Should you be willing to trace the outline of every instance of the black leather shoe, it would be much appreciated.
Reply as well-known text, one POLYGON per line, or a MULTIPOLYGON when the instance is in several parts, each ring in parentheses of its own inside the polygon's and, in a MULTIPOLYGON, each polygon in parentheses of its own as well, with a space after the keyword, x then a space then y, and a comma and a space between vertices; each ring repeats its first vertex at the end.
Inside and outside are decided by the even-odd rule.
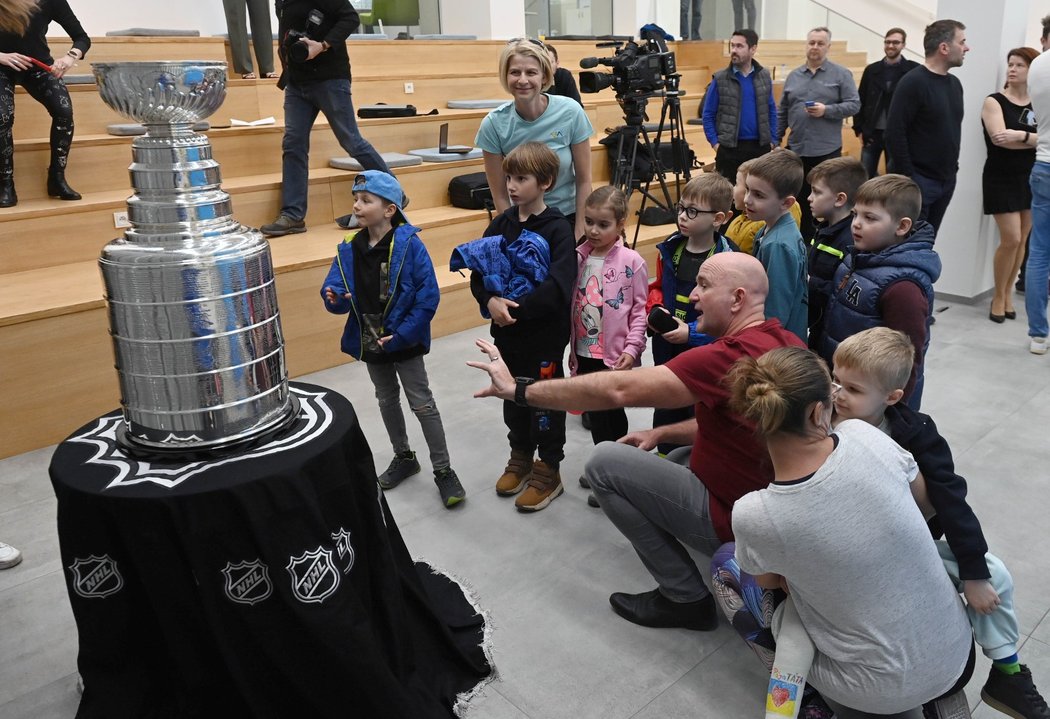
POLYGON ((64 175, 62 171, 53 172, 48 173, 47 187, 48 195, 53 198, 68 201, 74 201, 82 199, 81 194, 72 189, 66 181, 64 175))
POLYGON ((1016 320, 1017 314, 1015 310, 1010 311, 1004 311, 1004 318, 1011 320, 1016 320))
POLYGON ((990 311, 989 314, 989 320, 996 323, 1003 323, 1007 317, 1004 315, 997 315, 990 311))
POLYGON ((0 183, 0 208, 14 207, 18 201, 13 180, 2 180, 0 183))
POLYGON ((609 599, 614 612, 628 621, 642 626, 658 628, 682 628, 700 631, 710 631, 716 629, 718 625, 717 607, 713 596, 709 595, 701 600, 685 603, 673 602, 663 596, 657 588, 649 592, 638 594, 613 593, 609 599))

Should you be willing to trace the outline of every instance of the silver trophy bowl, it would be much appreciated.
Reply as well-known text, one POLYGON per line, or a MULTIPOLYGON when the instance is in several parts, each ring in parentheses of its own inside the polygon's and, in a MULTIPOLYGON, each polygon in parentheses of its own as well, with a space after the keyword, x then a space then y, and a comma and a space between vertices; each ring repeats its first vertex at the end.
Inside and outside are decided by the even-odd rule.
POLYGON ((224 102, 226 90, 226 66, 224 62, 200 61, 157 61, 151 62, 91 63, 99 93, 105 103, 120 114, 139 123, 165 125, 196 122, 211 116, 224 102))
POLYGON ((133 140, 130 179, 135 192, 127 201, 130 229, 103 249, 99 261, 105 287, 124 421, 118 440, 129 450, 183 454, 236 449, 277 432, 294 419, 299 407, 289 389, 273 269, 268 242, 258 231, 234 221, 229 195, 221 189, 221 173, 206 136, 191 131, 192 124, 211 115, 224 101, 226 81, 225 62, 106 62, 92 65, 103 100, 113 109, 147 127, 147 134, 133 140))

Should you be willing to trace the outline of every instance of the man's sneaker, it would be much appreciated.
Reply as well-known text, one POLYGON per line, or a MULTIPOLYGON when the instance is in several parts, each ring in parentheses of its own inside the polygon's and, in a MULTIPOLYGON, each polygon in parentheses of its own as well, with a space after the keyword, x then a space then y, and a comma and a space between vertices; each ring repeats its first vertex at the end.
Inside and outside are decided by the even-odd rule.
POLYGON ((14 567, 22 561, 22 554, 20 550, 7 544, 0 542, 0 570, 14 567))
POLYGON ((523 492, 515 499, 515 505, 519 511, 528 512, 538 511, 547 507, 551 501, 560 495, 564 491, 559 472, 542 461, 537 460, 533 463, 531 475, 523 492))
POLYGON ((1025 665, 1021 665, 1021 671, 1015 674, 1007 674, 999 670, 993 665, 990 670, 989 678, 981 691, 981 698, 985 703, 1003 713, 1016 719, 1050 719, 1050 709, 1034 685, 1029 668, 1025 665))
POLYGON ((520 492, 525 486, 533 469, 533 458, 523 452, 512 449, 510 458, 504 472, 498 480, 496 486, 496 493, 501 496, 511 496, 520 492))
POLYGON ((466 494, 457 475, 451 467, 447 467, 435 471, 434 478, 440 494, 442 501, 446 508, 451 508, 457 504, 465 500, 466 494))
POLYGON ((296 220, 286 215, 282 214, 272 223, 261 226, 260 231, 265 235, 269 237, 277 237, 289 234, 302 233, 306 231, 305 221, 301 220, 296 220))
POLYGON ((378 478, 379 485, 385 490, 393 489, 405 479, 420 472, 421 468, 413 451, 408 451, 395 454, 388 468, 378 478))
POLYGON ((1047 337, 1031 337, 1029 351, 1033 354, 1042 355, 1047 353, 1048 349, 1048 344, 1047 337))
POLYGON ((336 218, 337 225, 343 229, 355 229, 359 227, 359 220, 355 214, 352 213, 336 218))

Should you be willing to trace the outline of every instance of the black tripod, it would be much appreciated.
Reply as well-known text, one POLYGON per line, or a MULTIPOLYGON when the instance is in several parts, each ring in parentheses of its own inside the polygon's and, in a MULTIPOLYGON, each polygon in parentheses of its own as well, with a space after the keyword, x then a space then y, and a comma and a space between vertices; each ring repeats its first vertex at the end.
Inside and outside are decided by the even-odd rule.
POLYGON ((631 94, 619 99, 624 112, 625 125, 620 128, 612 185, 622 190, 629 201, 636 188, 643 196, 638 213, 639 219, 632 245, 636 246, 641 224, 654 225, 674 223, 677 219, 665 169, 661 160, 659 151, 666 130, 673 157, 671 172, 674 176, 675 196, 680 196, 682 182, 690 180, 690 164, 683 134, 683 120, 680 103, 679 74, 668 76, 664 90, 660 121, 653 141, 645 125, 647 100, 656 93, 631 94), (647 156, 650 162, 649 175, 644 182, 635 176, 639 147, 643 147, 643 158, 647 156), (651 186, 654 179, 658 181, 662 199, 653 194, 651 186), (654 206, 645 208, 649 200, 654 206))

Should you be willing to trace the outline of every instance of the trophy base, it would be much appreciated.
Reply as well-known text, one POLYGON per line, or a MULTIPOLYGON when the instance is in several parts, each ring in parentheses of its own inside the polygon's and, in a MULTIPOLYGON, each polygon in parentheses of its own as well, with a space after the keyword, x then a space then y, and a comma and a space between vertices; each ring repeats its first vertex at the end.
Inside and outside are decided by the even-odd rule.
POLYGON ((287 412, 270 425, 259 430, 246 437, 228 438, 210 443, 182 445, 146 441, 136 437, 129 432, 126 423, 121 423, 116 430, 116 442, 125 453, 139 460, 169 463, 177 463, 197 461, 210 461, 235 455, 256 447, 265 445, 280 437, 294 426, 300 414, 300 402, 295 393, 289 393, 289 406, 287 412))

